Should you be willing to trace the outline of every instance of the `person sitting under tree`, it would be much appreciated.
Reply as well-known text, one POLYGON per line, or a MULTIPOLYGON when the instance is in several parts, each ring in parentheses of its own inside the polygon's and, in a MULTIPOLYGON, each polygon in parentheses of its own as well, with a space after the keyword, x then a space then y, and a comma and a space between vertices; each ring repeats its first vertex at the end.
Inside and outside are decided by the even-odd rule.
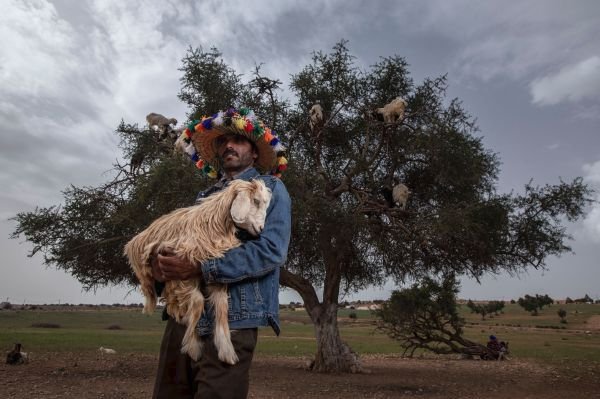
POLYGON ((488 354, 484 357, 481 357, 490 360, 502 360, 507 358, 506 356, 508 353, 508 343, 504 341, 500 342, 495 335, 490 335, 486 346, 488 350, 488 354))

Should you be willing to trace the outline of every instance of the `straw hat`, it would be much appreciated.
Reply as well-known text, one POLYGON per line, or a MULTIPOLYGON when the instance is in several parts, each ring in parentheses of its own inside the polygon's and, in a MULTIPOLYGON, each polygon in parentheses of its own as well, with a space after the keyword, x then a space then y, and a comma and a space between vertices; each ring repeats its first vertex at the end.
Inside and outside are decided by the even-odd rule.
POLYGON ((188 145, 186 151, 199 168, 210 177, 217 177, 217 171, 220 167, 215 141, 219 137, 225 134, 237 134, 245 137, 255 145, 258 153, 258 157, 254 165, 264 173, 268 173, 279 177, 287 167, 287 161, 284 156, 285 147, 281 144, 277 136, 256 117, 253 111, 243 107, 238 111, 232 108, 225 111, 220 111, 210 117, 205 117, 200 120, 192 121, 184 131, 181 137, 188 145))

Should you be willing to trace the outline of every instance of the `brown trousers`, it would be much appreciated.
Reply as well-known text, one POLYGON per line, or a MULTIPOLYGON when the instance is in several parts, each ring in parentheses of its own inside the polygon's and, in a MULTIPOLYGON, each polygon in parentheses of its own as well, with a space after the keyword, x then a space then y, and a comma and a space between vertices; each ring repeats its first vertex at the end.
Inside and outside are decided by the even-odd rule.
POLYGON ((161 345, 159 361, 153 396, 154 399, 215 399, 219 398, 230 399, 244 399, 248 396, 249 382, 249 372, 254 350, 257 342, 257 328, 232 330, 231 336, 232 341, 240 362, 232 366, 220 361, 211 336, 202 338, 203 348, 201 356, 198 361, 194 361, 188 356, 180 353, 181 341, 185 332, 185 326, 178 324, 170 317, 166 326, 161 345))

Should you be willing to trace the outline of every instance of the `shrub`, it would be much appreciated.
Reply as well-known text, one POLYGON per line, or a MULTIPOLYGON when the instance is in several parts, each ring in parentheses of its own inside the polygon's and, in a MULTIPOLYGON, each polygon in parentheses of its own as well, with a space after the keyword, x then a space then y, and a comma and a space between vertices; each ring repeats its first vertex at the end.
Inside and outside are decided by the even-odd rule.
POLYGON ((357 315, 356 312, 352 312, 350 313, 349 314, 349 318, 354 320, 357 319, 357 315))
POLYGON ((31 324, 31 327, 36 328, 58 328, 62 327, 58 324, 56 323, 35 323, 31 324))
POLYGON ((109 330, 120 330, 124 329, 119 325, 115 324, 111 325, 110 325, 106 328, 109 330))
POLYGON ((12 306, 10 302, 3 302, 1 303, 0 304, 0 309, 4 309, 9 310, 7 309, 12 309, 12 306))

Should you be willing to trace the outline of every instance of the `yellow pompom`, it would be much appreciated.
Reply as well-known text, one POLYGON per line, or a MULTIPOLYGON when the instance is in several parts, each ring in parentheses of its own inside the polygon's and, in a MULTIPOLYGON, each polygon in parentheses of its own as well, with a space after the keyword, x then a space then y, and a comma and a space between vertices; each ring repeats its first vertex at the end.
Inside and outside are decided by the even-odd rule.
POLYGON ((217 178, 217 174, 216 170, 212 170, 206 175, 209 177, 215 179, 213 178, 217 178))
POLYGON ((278 158, 278 163, 279 165, 283 165, 288 163, 287 159, 284 157, 282 156, 278 158))
POLYGON ((233 123, 236 129, 240 130, 244 130, 245 126, 246 126, 246 122, 244 119, 240 118, 236 118, 233 123))

